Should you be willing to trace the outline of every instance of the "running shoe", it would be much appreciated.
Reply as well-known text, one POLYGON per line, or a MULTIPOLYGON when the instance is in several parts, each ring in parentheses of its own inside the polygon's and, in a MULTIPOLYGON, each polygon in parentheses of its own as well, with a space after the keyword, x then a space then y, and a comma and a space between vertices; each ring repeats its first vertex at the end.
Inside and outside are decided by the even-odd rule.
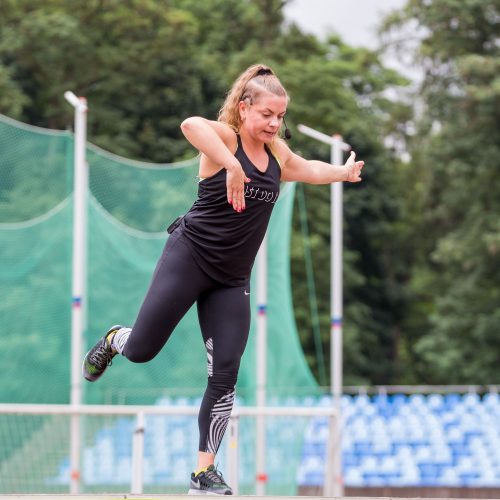
POLYGON ((82 371, 85 379, 92 382, 95 381, 102 376, 107 367, 111 365, 113 357, 118 353, 112 349, 111 344, 114 334, 123 326, 119 325, 115 325, 109 329, 107 333, 94 345, 86 355, 83 362, 82 371))
POLYGON ((200 472, 196 475, 192 472, 191 477, 190 488, 187 495, 232 495, 232 490, 226 483, 221 473, 212 464, 205 470, 200 472))

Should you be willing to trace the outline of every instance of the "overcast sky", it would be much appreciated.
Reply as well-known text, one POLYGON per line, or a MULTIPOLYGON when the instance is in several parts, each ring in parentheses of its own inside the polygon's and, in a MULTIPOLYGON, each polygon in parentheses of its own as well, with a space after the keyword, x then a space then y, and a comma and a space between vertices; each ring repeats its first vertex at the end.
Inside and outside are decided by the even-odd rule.
MULTIPOLYGON (((295 22, 305 31, 312 33, 322 39, 329 33, 335 32, 340 35, 347 44, 353 46, 362 46, 374 49, 378 48, 379 44, 377 30, 385 15, 392 11, 400 9, 406 4, 408 0, 290 0, 285 9, 285 15, 288 20, 295 22)), ((404 63, 393 54, 386 54, 382 59, 383 63, 387 66, 395 69, 415 82, 421 79, 421 71, 408 62, 404 63)))
POLYGON ((320 37, 324 37, 329 32, 333 31, 339 33, 347 44, 356 46, 377 47, 376 29, 384 15, 392 10, 400 8, 405 4, 407 0, 291 0, 284 10, 287 18, 296 22, 303 30, 311 32, 320 37))

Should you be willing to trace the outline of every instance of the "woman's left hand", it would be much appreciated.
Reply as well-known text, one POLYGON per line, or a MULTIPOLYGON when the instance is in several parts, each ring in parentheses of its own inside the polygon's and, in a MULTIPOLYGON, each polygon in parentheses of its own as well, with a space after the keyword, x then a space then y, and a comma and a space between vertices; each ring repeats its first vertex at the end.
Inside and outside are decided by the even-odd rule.
POLYGON ((346 167, 346 177, 345 182, 361 182, 361 171, 364 165, 364 161, 355 161, 356 154, 353 150, 344 166, 346 167))

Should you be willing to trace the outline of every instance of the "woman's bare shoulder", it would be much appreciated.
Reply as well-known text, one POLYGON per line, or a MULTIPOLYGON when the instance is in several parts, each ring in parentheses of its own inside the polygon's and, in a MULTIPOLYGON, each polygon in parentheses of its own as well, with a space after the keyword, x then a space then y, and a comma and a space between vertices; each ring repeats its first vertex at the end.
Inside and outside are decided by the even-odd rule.
POLYGON ((227 124, 223 122, 215 121, 209 121, 211 126, 217 133, 231 152, 236 152, 237 146, 237 135, 234 129, 227 124))
POLYGON ((278 159, 280 163, 281 167, 284 167, 289 158, 291 154, 291 150, 285 140, 280 138, 276 138, 271 145, 271 150, 278 159))

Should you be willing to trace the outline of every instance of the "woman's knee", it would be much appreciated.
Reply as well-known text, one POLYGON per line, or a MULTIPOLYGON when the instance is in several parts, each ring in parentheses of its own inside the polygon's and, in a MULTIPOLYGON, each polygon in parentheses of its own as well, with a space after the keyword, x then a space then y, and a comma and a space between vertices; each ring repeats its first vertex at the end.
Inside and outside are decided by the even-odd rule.
POLYGON ((230 370, 228 371, 222 371, 214 373, 208 377, 208 385, 219 392, 224 393, 231 390, 236 386, 238 374, 238 370, 230 370))
POLYGON ((158 350, 145 349, 144 346, 135 346, 127 344, 124 349, 123 354, 129 361, 136 363, 145 363, 152 360, 158 354, 158 350))

